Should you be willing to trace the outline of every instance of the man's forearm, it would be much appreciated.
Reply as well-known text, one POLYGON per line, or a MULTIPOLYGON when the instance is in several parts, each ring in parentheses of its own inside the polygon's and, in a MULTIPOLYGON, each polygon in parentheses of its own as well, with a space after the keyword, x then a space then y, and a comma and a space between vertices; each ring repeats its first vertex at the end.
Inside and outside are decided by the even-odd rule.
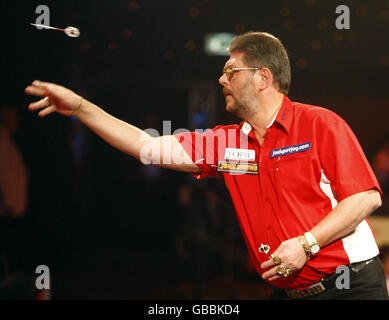
POLYGON ((152 164, 175 170, 196 173, 200 173, 199 169, 174 135, 168 135, 155 138, 138 128, 116 118, 110 115, 97 106, 78 95, 72 91, 62 86, 56 84, 40 81, 35 81, 25 89, 26 94, 42 97, 42 99, 29 104, 29 111, 41 110, 39 116, 44 117, 54 112, 67 116, 75 116, 84 124, 115 148, 130 155, 145 164, 152 164))
POLYGON ((78 119, 112 146, 132 156, 139 160, 140 158, 140 152, 143 146, 153 138, 140 129, 114 117, 110 115, 100 108, 87 100, 83 100, 82 105, 73 113, 78 119))
POLYGON ((381 200, 379 192, 375 190, 364 191, 346 198, 339 202, 337 206, 322 220, 310 231, 320 245, 323 247, 349 234, 369 215, 381 205, 381 200))

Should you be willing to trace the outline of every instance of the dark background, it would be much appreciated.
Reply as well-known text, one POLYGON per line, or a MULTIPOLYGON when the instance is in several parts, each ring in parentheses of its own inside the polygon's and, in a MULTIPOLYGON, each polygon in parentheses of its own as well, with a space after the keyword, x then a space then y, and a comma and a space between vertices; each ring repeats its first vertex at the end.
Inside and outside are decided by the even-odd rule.
MULTIPOLYGON (((178 128, 190 128, 189 93, 194 84, 211 82, 215 87, 227 57, 204 55, 203 36, 211 32, 240 33, 251 30, 268 31, 282 40, 289 53, 292 69, 292 84, 289 96, 292 100, 327 107, 342 116, 353 129, 370 161, 388 136, 389 1, 327 1, 321 0, 265 1, 196 0, 110 1, 1 1, 1 102, 14 104, 20 110, 21 128, 16 138, 24 156, 30 178, 29 203, 20 234, 10 241, 14 249, 9 259, 14 272, 34 274, 37 265, 49 265, 52 277, 52 297, 57 299, 262 298, 268 293, 268 288, 257 275, 250 270, 246 251, 229 197, 222 181, 212 179, 196 182, 190 175, 166 170, 152 170, 109 146, 75 119, 54 115, 42 119, 26 110, 33 98, 25 96, 24 88, 36 79, 62 84, 97 104, 113 115, 143 129, 155 128, 162 134, 162 120, 171 120, 173 131, 178 128), (57 27, 75 26, 81 30, 80 38, 69 38, 61 31, 39 30, 29 24, 36 21, 35 8, 42 3, 50 8, 50 25, 57 27), (348 5, 351 13, 351 30, 337 30, 335 8, 342 3, 348 5)), ((213 115, 209 117, 210 127, 240 121, 224 112, 224 100, 219 89, 213 115)))

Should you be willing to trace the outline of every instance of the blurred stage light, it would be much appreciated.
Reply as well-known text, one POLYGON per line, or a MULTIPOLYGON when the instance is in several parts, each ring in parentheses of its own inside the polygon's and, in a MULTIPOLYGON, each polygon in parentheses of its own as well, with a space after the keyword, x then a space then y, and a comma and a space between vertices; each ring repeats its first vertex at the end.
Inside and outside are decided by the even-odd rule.
POLYGON ((384 10, 381 11, 380 15, 383 20, 389 20, 389 10, 384 9, 384 10))
POLYGON ((285 30, 290 30, 294 27, 294 23, 293 21, 288 19, 288 20, 283 21, 282 25, 285 30))
POLYGON ((358 34, 357 34, 353 32, 350 32, 346 34, 346 41, 349 43, 355 43, 359 38, 358 34))
POLYGON ((169 50, 164 53, 164 58, 167 60, 172 61, 175 57, 175 55, 173 51, 171 50, 169 50))
POLYGON ((367 16, 366 15, 367 13, 367 9, 364 7, 357 7, 356 11, 356 15, 359 17, 367 16))
POLYGON ((281 16, 285 17, 289 17, 290 15, 290 8, 285 6, 284 6, 280 8, 280 12, 281 16))
POLYGON ((316 51, 321 49, 322 47, 322 42, 318 40, 315 40, 311 42, 311 46, 312 50, 315 50, 316 51))
POLYGON ((382 65, 386 66, 387 68, 389 65, 389 55, 384 55, 381 57, 381 61, 382 65))
POLYGON ((341 42, 343 39, 343 34, 340 32, 334 32, 332 36, 333 41, 337 43, 341 42))
POLYGON ((299 58, 296 62, 297 67, 301 69, 302 69, 306 68, 308 64, 307 60, 303 58, 299 58))
POLYGON ((316 6, 317 2, 317 0, 307 0, 305 1, 307 8, 312 8, 316 6))
POLYGON ((193 7, 189 9, 189 16, 190 16, 194 18, 199 16, 200 12, 201 11, 197 8, 195 7, 193 7))
POLYGON ((125 29, 122 31, 122 35, 124 39, 129 40, 132 36, 133 32, 129 29, 125 29))
POLYGON ((209 33, 211 34, 206 34, 204 40, 205 45, 204 46, 205 54, 210 55, 224 56, 228 56, 229 55, 227 50, 232 40, 236 35, 231 33, 209 33))
POLYGON ((235 27, 235 29, 234 27, 236 33, 241 34, 239 33, 244 33, 246 29, 246 26, 244 24, 240 23, 238 23, 235 27))
POLYGON ((139 3, 136 1, 131 1, 128 5, 129 12, 130 11, 134 12, 137 11, 139 8, 139 3))
POLYGON ((113 51, 117 50, 118 46, 118 42, 113 40, 108 43, 108 49, 111 51, 113 51))
POLYGON ((322 18, 317 21, 317 28, 320 30, 324 30, 328 28, 329 24, 328 20, 326 18, 322 18))
POLYGON ((187 51, 191 51, 195 50, 196 46, 196 42, 192 40, 190 40, 185 43, 185 47, 187 51))

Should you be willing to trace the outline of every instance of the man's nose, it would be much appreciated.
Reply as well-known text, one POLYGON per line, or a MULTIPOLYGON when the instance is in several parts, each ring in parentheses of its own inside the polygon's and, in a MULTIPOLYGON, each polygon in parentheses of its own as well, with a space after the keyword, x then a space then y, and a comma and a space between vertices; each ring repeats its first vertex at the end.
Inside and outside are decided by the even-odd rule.
POLYGON ((223 73, 220 77, 218 82, 220 82, 218 83, 222 86, 225 86, 228 82, 227 77, 225 73, 223 73))

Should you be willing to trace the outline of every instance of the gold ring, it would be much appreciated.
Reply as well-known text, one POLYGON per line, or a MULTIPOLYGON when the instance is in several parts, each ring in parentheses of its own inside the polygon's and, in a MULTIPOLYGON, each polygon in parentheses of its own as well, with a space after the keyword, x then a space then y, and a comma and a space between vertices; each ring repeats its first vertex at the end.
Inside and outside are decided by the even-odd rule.
POLYGON ((279 275, 284 275, 285 271, 286 271, 286 267, 284 265, 280 264, 279 264, 276 270, 276 273, 279 275))
POLYGON ((284 277, 287 277, 292 273, 290 269, 285 267, 285 266, 281 264, 277 266, 276 272, 277 274, 284 277))
POLYGON ((286 268, 283 274, 281 274, 285 277, 288 277, 291 273, 290 269, 286 268))
POLYGON ((280 257, 276 256, 272 257, 273 263, 276 265, 282 264, 280 263, 282 262, 280 257))

